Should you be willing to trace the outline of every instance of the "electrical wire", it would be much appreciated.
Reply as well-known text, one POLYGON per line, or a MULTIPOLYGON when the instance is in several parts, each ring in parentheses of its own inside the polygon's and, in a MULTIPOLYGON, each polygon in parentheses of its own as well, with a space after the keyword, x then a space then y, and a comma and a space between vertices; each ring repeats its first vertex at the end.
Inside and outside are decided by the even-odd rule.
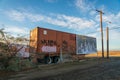
MULTIPOLYGON (((93 32, 89 32, 85 34, 91 34, 96 33, 101 31, 95 31, 93 32)), ((120 27, 113 27, 115 28, 110 28, 109 30, 119 29, 120 27)), ((106 31, 106 29, 102 30, 105 31, 106 31)))

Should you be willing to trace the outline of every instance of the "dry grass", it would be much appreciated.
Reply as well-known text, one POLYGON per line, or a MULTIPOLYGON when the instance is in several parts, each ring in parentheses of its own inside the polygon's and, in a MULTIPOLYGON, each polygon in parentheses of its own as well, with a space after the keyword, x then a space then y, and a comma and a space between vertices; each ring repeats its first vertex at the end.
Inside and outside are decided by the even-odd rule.
MULTIPOLYGON (((101 57, 102 56, 102 52, 100 51, 96 52, 98 53, 94 53, 85 55, 85 57, 101 57)), ((120 57, 120 51, 110 51, 109 54, 110 57, 120 57)), ((105 50, 104 55, 106 58, 107 53, 105 50)))

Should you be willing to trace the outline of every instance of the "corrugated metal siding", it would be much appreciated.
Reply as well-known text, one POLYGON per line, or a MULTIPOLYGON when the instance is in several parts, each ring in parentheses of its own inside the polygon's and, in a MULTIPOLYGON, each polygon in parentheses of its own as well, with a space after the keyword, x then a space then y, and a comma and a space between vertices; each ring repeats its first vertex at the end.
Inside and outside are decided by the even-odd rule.
POLYGON ((62 45, 62 36, 61 32, 57 31, 57 35, 56 33, 57 37, 56 35, 57 41, 56 39, 57 43, 57 48, 58 54, 60 52, 62 45))
POLYGON ((72 53, 72 54, 76 52, 76 40, 75 39, 76 35, 74 34, 64 32, 53 30, 42 28, 38 28, 36 29, 31 31, 33 32, 30 32, 34 35, 31 36, 31 40, 35 40, 35 41, 33 44, 33 42, 29 45, 35 48, 37 48, 37 52, 40 53, 42 53, 43 52, 41 48, 44 46, 56 46, 57 51, 56 52, 56 53, 60 53, 60 48, 62 48, 63 53, 72 53), (38 35, 37 33, 37 29, 38 29, 38 35), (44 30, 45 32, 47 34, 44 34, 44 30), (35 43, 36 41, 37 43, 36 45, 35 43))

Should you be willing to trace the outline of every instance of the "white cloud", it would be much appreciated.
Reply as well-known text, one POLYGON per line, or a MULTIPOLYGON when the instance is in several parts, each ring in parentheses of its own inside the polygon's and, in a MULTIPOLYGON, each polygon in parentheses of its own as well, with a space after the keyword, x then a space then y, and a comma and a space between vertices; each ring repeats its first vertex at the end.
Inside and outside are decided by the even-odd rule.
POLYGON ((95 21, 99 22, 100 20, 100 16, 98 12, 97 16, 96 14, 94 20, 95 18, 95 21))
POLYGON ((95 10, 91 10, 89 14, 92 16, 93 16, 97 13, 96 12, 95 10))
POLYGON ((80 9, 80 11, 86 12, 90 10, 93 10, 94 8, 93 4, 94 6, 94 2, 90 2, 89 0, 89 2, 86 0, 75 0, 75 4, 78 9, 80 9))
MULTIPOLYGON (((88 19, 77 17, 64 15, 62 14, 53 14, 48 16, 41 14, 35 14, 31 13, 21 12, 15 10, 9 11, 9 13, 15 14, 10 16, 8 15, 11 19, 18 21, 23 21, 21 20, 25 21, 26 19, 32 22, 41 22, 39 21, 43 22, 58 26, 63 27, 67 27, 65 28, 76 30, 74 31, 79 31, 86 30, 83 32, 87 33, 90 32, 94 32, 91 30, 100 31, 99 24, 100 24, 99 21, 99 14, 95 15, 95 18, 93 19, 88 19), (16 16, 17 14, 17 18, 16 16)), ((111 28, 120 26, 120 22, 119 24, 120 18, 120 13, 119 11, 117 15, 116 13, 116 15, 112 13, 107 15, 103 15, 103 23, 106 24, 105 20, 106 21, 111 21, 112 23, 113 24, 109 24, 110 29, 111 28)), ((27 31, 25 31, 26 29, 17 28, 13 27, 10 27, 12 28, 7 30, 12 31, 13 29, 15 33, 20 32, 24 33, 27 31)), ((119 32, 117 33, 113 32, 114 35, 114 33, 116 34, 120 34, 119 32)), ((94 36, 96 36, 95 33, 94 36)))
MULTIPOLYGON (((87 20, 87 19, 79 18, 80 17, 66 16, 66 15, 57 15, 57 21, 59 22, 57 24, 59 24, 59 25, 63 25, 64 27, 67 27, 71 29, 74 29, 74 30, 81 30, 81 29, 85 29, 85 28, 92 28, 95 25, 95 22, 93 20, 90 19, 90 20, 89 19, 87 20), (61 20, 59 20, 61 16, 61 20)), ((55 22, 54 20, 53 22, 55 22)), ((56 24, 56 23, 55 24, 56 24)))
POLYGON ((119 12, 116 14, 111 13, 107 15, 103 15, 103 22, 107 25, 108 24, 108 26, 108 27, 112 28, 116 27, 120 27, 120 21, 119 23, 120 19, 120 12, 119 12), (109 24, 108 23, 109 20, 111 23, 112 24, 109 24))
MULTIPOLYGON (((118 14, 111 13, 107 14, 103 14, 102 19, 103 17, 103 26, 105 29, 107 25, 110 29, 111 28, 120 27, 120 21, 119 23, 120 19, 120 12, 116 13, 118 14), (110 22, 112 23, 109 23, 110 22)), ((98 13, 95 17, 95 22, 99 24, 100 24, 100 15, 98 13)), ((98 25, 98 27, 99 27, 99 26, 98 25)))
POLYGON ((48 22, 47 23, 59 26, 64 27, 68 27, 68 23, 67 25, 66 21, 57 19, 58 18, 55 19, 50 17, 46 17, 46 21, 45 19, 44 22, 48 22))
POLYGON ((107 10, 106 9, 105 5, 101 5, 101 7, 100 5, 98 9, 102 10, 103 11, 107 10))
MULTIPOLYGON (((120 46, 120 40, 119 42, 120 38, 119 35, 120 37, 120 28, 116 29, 114 29, 112 28, 120 27, 120 21, 119 23, 120 19, 120 12, 119 12, 116 14, 110 12, 107 14, 108 13, 103 14, 103 29, 105 30, 104 33, 104 47, 106 50, 106 26, 110 27, 108 28, 113 30, 110 30, 109 31, 109 37, 110 43, 109 41, 110 45, 110 50, 114 50, 112 49, 116 50, 119 50, 120 48, 119 44, 120 46), (111 24, 107 22, 110 22, 108 21, 113 22, 111 24)), ((95 36, 97 39, 97 44, 98 50, 101 50, 101 40, 100 25, 100 19, 99 12, 97 15, 93 15, 96 17, 92 19, 97 23, 96 27, 97 25, 96 31, 98 32, 95 34, 90 34, 87 36, 95 36)))
POLYGON ((29 29, 25 27, 15 26, 9 25, 5 25, 8 27, 4 27, 5 31, 6 32, 16 37, 19 33, 21 35, 25 35, 29 34, 30 30, 29 29))
POLYGON ((94 34, 87 34, 87 36, 89 36, 97 38, 98 34, 96 33, 92 33, 94 34))
POLYGON ((36 22, 44 20, 44 16, 40 15, 41 14, 36 14, 24 13, 23 15, 28 19, 33 22, 36 22))
POLYGON ((15 10, 10 10, 12 11, 6 11, 5 13, 12 19, 18 21, 24 21, 25 19, 25 17, 23 13, 15 10))
POLYGON ((8 14, 9 17, 14 20, 19 21, 25 21, 26 19, 32 22, 41 22, 39 21, 44 22, 54 25, 64 27, 71 29, 77 30, 78 31, 82 29, 91 28, 95 26, 96 24, 94 20, 90 19, 86 19, 78 17, 64 15, 62 14, 55 15, 57 14, 53 14, 49 16, 39 14, 35 14, 23 12, 15 11, 17 10, 13 10, 11 11, 7 11, 13 15, 10 15, 8 14))
MULTIPOLYGON (((46 16, 47 15, 41 14, 36 14, 24 12, 21 12, 14 10, 10 11, 7 12, 11 13, 12 11, 12 15, 7 15, 12 19, 18 21, 24 21, 28 20, 32 22, 43 22, 51 24, 56 26, 65 27, 69 29, 72 29, 76 31, 83 31, 84 33, 93 32, 93 30, 96 31, 100 31, 100 24, 99 20, 100 22, 99 14, 94 15, 95 17, 91 19, 87 19, 79 17, 69 16, 62 14, 54 14, 46 16), (16 16, 17 14, 17 18, 16 16)), ((106 21, 110 21, 113 23, 108 25, 110 26, 108 27, 112 28, 119 27, 120 25, 119 20, 120 22, 120 12, 119 12, 116 14, 110 13, 106 15, 105 13, 103 16, 103 22, 104 26, 103 27, 107 26, 106 25, 106 21)), ((16 26, 10 26, 6 28, 6 31, 15 33, 16 34, 25 34, 29 33, 29 29, 25 28, 21 28, 16 26)), ((115 30, 111 31, 110 32, 110 41, 111 39, 112 41, 114 42, 109 44, 111 45, 118 41, 119 43, 118 39, 119 41, 120 32, 116 32, 115 30)), ((97 39, 97 43, 99 47, 98 47, 100 50, 101 43, 101 39, 100 32, 98 33, 88 34, 88 36, 96 37, 97 39)), ((104 35, 107 33, 105 32, 104 32, 104 35)), ((105 39, 106 36, 105 35, 104 38, 105 39)), ((90 13, 93 14, 95 13, 90 13)))
POLYGON ((16 34, 20 33, 25 34, 27 33, 25 28, 13 27, 8 27, 4 29, 8 32, 18 33, 16 34))

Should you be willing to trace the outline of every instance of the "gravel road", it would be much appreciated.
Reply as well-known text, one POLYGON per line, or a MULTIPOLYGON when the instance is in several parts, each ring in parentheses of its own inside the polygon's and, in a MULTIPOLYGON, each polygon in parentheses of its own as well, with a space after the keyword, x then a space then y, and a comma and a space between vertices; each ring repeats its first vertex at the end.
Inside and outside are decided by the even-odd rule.
POLYGON ((58 64, 44 65, 39 65, 37 69, 35 69, 28 71, 19 72, 13 75, 8 76, 8 77, 3 79, 1 78, 0 80, 120 80, 120 58, 113 58, 109 59, 91 59, 83 61, 74 62, 62 63, 58 64))

